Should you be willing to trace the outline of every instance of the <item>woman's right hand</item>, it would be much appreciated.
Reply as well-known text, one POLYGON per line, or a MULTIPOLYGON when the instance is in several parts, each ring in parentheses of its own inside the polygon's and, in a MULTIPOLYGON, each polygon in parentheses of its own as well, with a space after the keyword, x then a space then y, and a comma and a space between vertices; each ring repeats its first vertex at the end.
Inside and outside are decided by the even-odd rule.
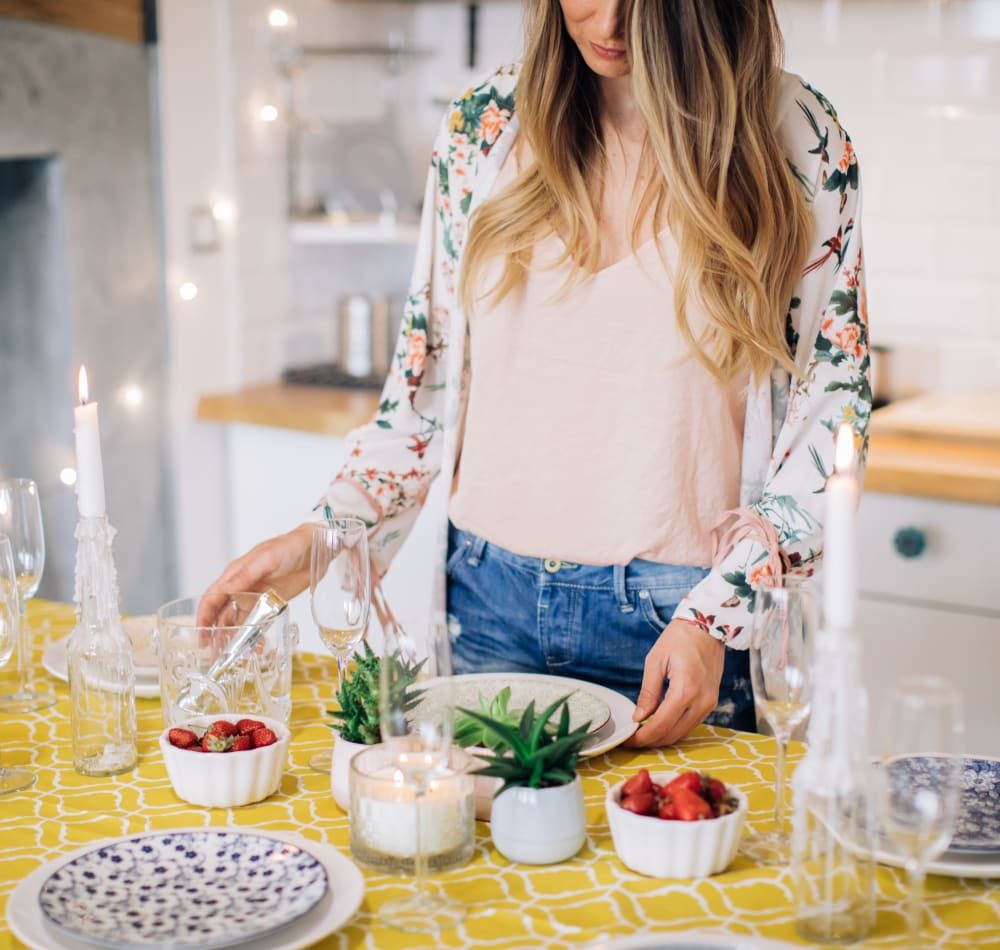
POLYGON ((218 578, 206 589, 199 603, 197 622, 198 626, 212 626, 232 592, 263 592, 270 589, 287 601, 303 591, 309 583, 312 536, 312 523, 305 523, 285 534, 266 540, 229 564, 218 578))

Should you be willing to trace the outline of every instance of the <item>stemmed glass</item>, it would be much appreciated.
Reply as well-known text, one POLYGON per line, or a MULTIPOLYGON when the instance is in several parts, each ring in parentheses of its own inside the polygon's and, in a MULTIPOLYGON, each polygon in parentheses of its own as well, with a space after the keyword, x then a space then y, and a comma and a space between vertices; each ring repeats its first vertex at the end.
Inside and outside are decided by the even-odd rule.
POLYGON ((788 743, 794 730, 806 721, 810 713, 812 688, 813 642, 818 628, 818 614, 813 591, 805 579, 785 577, 785 586, 757 589, 751 630, 750 661, 751 678, 756 706, 771 727, 777 742, 774 824, 773 831, 747 836, 742 843, 741 850, 760 864, 786 863, 790 856, 790 834, 785 817, 786 795, 786 760, 788 743))
MULTIPOLYGON (((365 635, 371 603, 371 571, 366 525, 361 519, 344 517, 328 519, 313 525, 310 572, 310 603, 312 616, 317 625, 321 640, 337 661, 340 685, 344 682, 350 657, 365 635)), ((330 772, 332 756, 331 749, 311 756, 309 766, 316 771, 330 772)))
POLYGON ((422 818, 426 798, 435 780, 447 772, 452 744, 454 716, 453 673, 450 633, 444 617, 440 615, 429 624, 426 642, 426 659, 418 662, 418 650, 413 640, 399 627, 385 631, 385 652, 380 668, 380 722, 382 739, 393 767, 402 775, 414 798, 415 833, 414 854, 414 890, 388 902, 380 908, 380 918, 386 923, 399 929, 420 932, 436 931, 454 926, 466 916, 466 906, 444 894, 428 890, 426 842, 422 838, 422 818))
MULTIPOLYGON (((20 626, 19 617, 17 578, 10 539, 5 534, 0 534, 0 666, 4 665, 14 652, 20 626)), ((0 795, 29 787, 35 782, 36 776, 32 771, 20 768, 4 768, 0 763, 0 795)))
POLYGON ((881 737, 881 759, 877 772, 877 807, 882 830, 904 861, 907 878, 907 902, 908 948, 919 948, 922 917, 923 884, 928 863, 943 852, 953 835, 959 804, 962 762, 958 754, 963 730, 960 695, 952 684, 939 677, 904 677, 887 694, 881 737))
POLYGON ((26 615, 26 602, 35 595, 41 582, 45 559, 45 548, 41 510, 37 485, 33 480, 20 478, 0 482, 0 531, 8 536, 13 554, 19 599, 19 633, 14 651, 17 685, 14 692, 0 697, 0 712, 10 713, 34 711, 54 705, 56 697, 51 687, 46 686, 36 689, 29 687, 31 660, 30 630, 26 615))

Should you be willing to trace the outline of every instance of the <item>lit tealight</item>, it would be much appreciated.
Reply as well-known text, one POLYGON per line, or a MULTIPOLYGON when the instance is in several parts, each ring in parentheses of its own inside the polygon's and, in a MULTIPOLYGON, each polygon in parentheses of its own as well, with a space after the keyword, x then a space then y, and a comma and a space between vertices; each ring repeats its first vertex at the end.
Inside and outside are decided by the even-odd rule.
POLYGON ((268 16, 268 23, 273 28, 280 29, 287 28, 290 24, 291 20, 289 14, 282 8, 275 7, 270 10, 268 16))
POLYGON ((59 479, 62 484, 66 486, 71 487, 75 485, 77 480, 77 473, 75 468, 71 467, 66 467, 61 470, 59 474, 59 479))
POLYGON ((269 123, 274 122, 278 119, 279 113, 277 107, 271 104, 265 104, 258 110, 258 118, 263 122, 269 123))
POLYGON ((127 407, 131 409, 136 409, 142 406, 144 399, 144 394, 142 389, 138 384, 131 383, 123 386, 120 391, 120 401, 127 407))
POLYGON ((197 296, 198 290, 197 285, 192 282, 183 282, 178 289, 178 293, 181 299, 185 301, 191 301, 197 296))
POLYGON ((228 221, 233 218, 235 211, 233 203, 226 199, 216 199, 211 206, 211 211, 214 218, 218 221, 228 221))

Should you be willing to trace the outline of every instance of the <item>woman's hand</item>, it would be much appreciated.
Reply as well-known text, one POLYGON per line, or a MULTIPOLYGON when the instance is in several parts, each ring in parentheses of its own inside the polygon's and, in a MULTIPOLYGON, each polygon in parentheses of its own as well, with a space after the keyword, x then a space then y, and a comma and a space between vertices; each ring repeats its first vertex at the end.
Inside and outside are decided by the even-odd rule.
POLYGON ((674 744, 688 734, 717 704, 725 657, 725 644, 706 633, 695 625, 682 620, 673 620, 664 630, 646 657, 643 679, 634 719, 642 723, 637 731, 625 744, 634 747, 654 747, 674 744), (663 683, 667 678, 669 682, 665 697, 663 683))
POLYGON ((287 601, 308 587, 309 580, 312 534, 312 523, 305 523, 287 533, 260 543, 248 552, 228 565, 218 579, 209 586, 200 600, 197 621, 198 626, 212 626, 220 610, 226 603, 231 592, 262 592, 272 589, 287 601))

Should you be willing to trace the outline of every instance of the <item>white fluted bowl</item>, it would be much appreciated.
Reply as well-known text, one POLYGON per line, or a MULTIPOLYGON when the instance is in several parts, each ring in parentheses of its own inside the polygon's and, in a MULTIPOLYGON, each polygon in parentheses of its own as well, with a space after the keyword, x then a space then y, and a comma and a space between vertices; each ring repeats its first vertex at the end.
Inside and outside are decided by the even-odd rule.
MULTIPOLYGON (((623 863, 632 870, 648 876, 660 878, 699 878, 722 872, 731 864, 736 855, 747 811, 747 797, 735 786, 727 785, 727 790, 740 803, 735 811, 720 817, 695 821, 668 820, 633 813, 620 806, 623 781, 610 788, 606 796, 605 808, 616 852, 623 863)), ((651 773, 652 780, 662 786, 681 773, 651 773)))
POLYGON ((159 741, 173 789, 180 798, 190 803, 207 807, 231 808, 254 803, 267 798, 278 790, 287 760, 291 732, 282 722, 267 717, 229 714, 210 717, 197 717, 184 724, 183 728, 191 728, 200 735, 213 721, 226 720, 235 723, 244 718, 258 719, 275 733, 277 740, 273 745, 243 751, 219 753, 194 752, 173 746, 168 739, 169 727, 161 733, 159 741))

